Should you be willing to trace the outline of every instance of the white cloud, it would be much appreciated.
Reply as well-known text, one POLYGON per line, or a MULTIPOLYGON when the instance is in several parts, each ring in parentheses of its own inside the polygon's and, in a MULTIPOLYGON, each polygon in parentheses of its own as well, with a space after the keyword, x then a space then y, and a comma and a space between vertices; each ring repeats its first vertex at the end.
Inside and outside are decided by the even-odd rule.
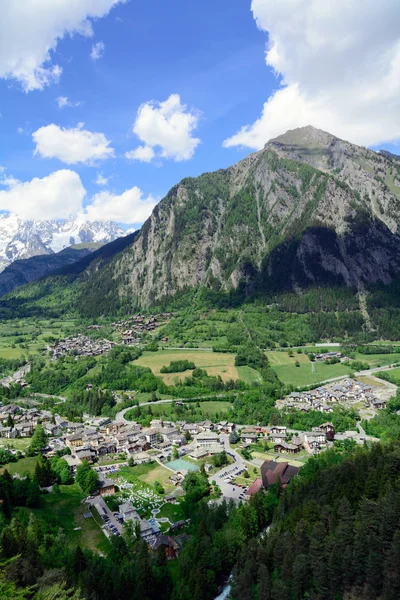
POLYGON ((103 57, 105 49, 105 44, 101 41, 97 43, 92 45, 92 49, 91 51, 90 58, 95 61, 96 61, 103 57))
POLYGON ((110 178, 105 177, 100 173, 98 173, 95 181, 94 182, 96 185, 101 186, 106 186, 110 178))
POLYGON ((26 92, 42 88, 59 80, 62 71, 61 67, 53 62, 54 52, 59 41, 66 36, 77 34, 87 37, 93 36, 92 19, 101 18, 107 15, 114 6, 128 0, 37 0, 33 1, 3 0, 0 4, 0 78, 17 80, 26 92))
POLYGON ((59 109, 60 108, 61 109, 65 107, 77 107, 81 105, 82 105, 82 101, 77 101, 73 102, 68 100, 68 97, 63 96, 59 96, 56 100, 59 109))
POLYGON ((86 193, 79 176, 76 172, 69 170, 59 170, 41 179, 35 178, 28 182, 22 182, 11 177, 4 178, 0 184, 4 189, 0 189, 0 210, 12 212, 23 219, 32 220, 65 218, 81 209, 82 202, 86 193))
POLYGON ((162 102, 153 101, 141 104, 132 130, 144 145, 124 155, 128 158, 148 162, 157 155, 163 158, 168 158, 178 161, 191 159, 201 140, 192 136, 193 131, 197 127, 199 119, 198 111, 194 110, 190 111, 186 105, 182 104, 178 94, 172 94, 166 101, 162 102))
POLYGON ((227 147, 239 145, 259 149, 271 138, 293 128, 310 124, 359 144, 371 145, 400 139, 400 3, 396 0, 366 0, 361 4, 344 0, 325 2, 318 0, 252 0, 252 12, 259 28, 269 34, 266 62, 279 78, 278 89, 272 93, 265 104, 260 119, 245 127, 223 143, 227 147))
POLYGON ((110 142, 103 133, 96 133, 83 129, 84 124, 80 123, 76 128, 69 129, 60 127, 54 124, 42 127, 33 133, 32 137, 36 145, 35 153, 45 158, 57 158, 67 164, 85 163, 90 164, 97 160, 102 160, 114 156, 114 149, 110 146, 110 142))
POLYGON ((142 162, 151 162, 154 157, 155 157, 155 153, 152 147, 148 146, 139 146, 139 147, 131 151, 125 153, 125 157, 130 160, 138 160, 142 162))
POLYGON ((21 127, 18 127, 17 129, 17 133, 19 134, 23 134, 25 130, 21 127))
POLYGON ((86 216, 89 220, 112 221, 123 223, 141 223, 149 217, 157 202, 154 198, 150 196, 144 198, 141 190, 135 186, 119 195, 108 191, 103 191, 93 196, 91 204, 86 207, 86 216))

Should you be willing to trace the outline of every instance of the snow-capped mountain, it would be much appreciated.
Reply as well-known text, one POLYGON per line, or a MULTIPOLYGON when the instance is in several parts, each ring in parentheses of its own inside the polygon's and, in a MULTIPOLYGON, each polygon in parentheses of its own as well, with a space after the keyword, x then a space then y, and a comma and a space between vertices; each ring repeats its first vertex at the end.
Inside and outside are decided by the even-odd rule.
POLYGON ((77 215, 66 220, 32 221, 25 221, 14 215, 0 214, 0 271, 17 259, 23 259, 38 255, 55 253, 75 244, 94 242, 99 243, 107 243, 127 234, 124 230, 112 222, 88 221, 84 215, 77 215))

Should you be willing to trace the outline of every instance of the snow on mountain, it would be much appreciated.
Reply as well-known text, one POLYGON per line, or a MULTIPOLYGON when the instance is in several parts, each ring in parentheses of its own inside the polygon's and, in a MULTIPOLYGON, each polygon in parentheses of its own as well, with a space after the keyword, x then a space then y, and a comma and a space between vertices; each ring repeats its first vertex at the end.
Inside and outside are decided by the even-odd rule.
POLYGON ((30 221, 25 221, 12 214, 0 214, 0 271, 15 260, 29 258, 33 256, 53 253, 75 244, 94 242, 105 244, 125 235, 127 232, 112 222, 87 221, 83 214, 74 216, 66 220, 30 221))

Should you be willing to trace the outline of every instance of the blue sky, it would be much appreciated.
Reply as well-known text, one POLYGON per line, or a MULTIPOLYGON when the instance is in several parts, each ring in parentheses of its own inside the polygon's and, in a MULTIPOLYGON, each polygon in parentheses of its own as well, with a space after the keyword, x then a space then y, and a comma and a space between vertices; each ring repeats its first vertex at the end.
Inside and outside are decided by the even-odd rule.
POLYGON ((231 165, 275 136, 291 128, 310 123, 357 143, 399 151, 400 125, 397 86, 384 98, 375 97, 370 88, 397 76, 390 53, 395 57, 400 35, 389 27, 399 12, 397 2, 386 0, 381 17, 388 26, 376 29, 374 4, 367 0, 362 16, 342 0, 337 0, 337 14, 323 14, 316 0, 283 0, 278 4, 272 0, 192 0, 147 0, 141 3, 130 0, 80 0, 80 5, 62 0, 57 15, 50 0, 37 0, 43 11, 15 13, 12 0, 4 0, 10 9, 7 18, 0 19, 0 38, 21 23, 16 43, 0 61, 0 162, 4 184, 0 190, 0 209, 14 212, 24 218, 60 218, 91 205, 90 218, 112 218, 136 225, 145 218, 155 203, 180 179, 231 165), (172 145, 154 122, 139 116, 139 108, 144 104, 156 118, 168 98, 174 106, 172 112, 183 120, 175 129, 176 139, 172 145), (375 72, 364 46, 373 29, 375 37, 368 47, 376 59, 386 59, 375 72), (144 146, 148 163, 124 154, 144 146), (346 39, 347 48, 334 47, 331 36, 346 39), (92 50, 97 43, 105 48, 94 61, 92 50), (305 10, 292 23, 294 4, 305 10), (81 142, 90 139, 89 149, 83 152, 81 142), (327 40, 315 48, 314 39, 327 40), (52 50, 41 47, 42 38, 52 50), (354 31, 354 22, 359 22, 359 31, 354 31), (66 99, 60 109, 60 98, 66 99))

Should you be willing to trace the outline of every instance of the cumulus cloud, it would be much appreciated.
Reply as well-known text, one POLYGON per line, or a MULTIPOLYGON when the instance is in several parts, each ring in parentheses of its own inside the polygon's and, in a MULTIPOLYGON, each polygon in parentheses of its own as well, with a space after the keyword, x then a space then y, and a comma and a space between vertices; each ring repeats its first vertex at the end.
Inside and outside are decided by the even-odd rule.
POLYGON ((125 154, 128 159, 138 160, 149 163, 155 156, 181 161, 191 159, 201 139, 191 136, 197 126, 199 119, 198 111, 189 109, 186 105, 182 104, 179 94, 172 94, 165 102, 152 101, 142 104, 139 109, 133 127, 133 131, 139 139, 143 145, 125 154))
POLYGON ((139 147, 131 151, 125 153, 125 157, 130 160, 138 160, 142 162, 151 162, 154 157, 155 157, 155 153, 152 147, 148 146, 139 146, 139 147))
POLYGON ((105 49, 105 44, 101 41, 97 43, 92 45, 92 49, 91 51, 90 58, 95 61, 96 61, 103 57, 105 49))
POLYGON ((108 191, 103 191, 93 196, 91 204, 86 207, 86 216, 89 220, 112 221, 123 223, 141 223, 149 217, 157 202, 152 196, 143 197, 143 192, 135 186, 119 195, 108 191))
POLYGON ((35 153, 45 158, 57 158, 67 164, 73 164, 82 163, 91 164, 98 160, 102 160, 114 156, 114 149, 110 146, 110 142, 103 133, 96 133, 83 129, 85 124, 81 123, 75 128, 62 128, 54 124, 51 124, 40 128, 32 134, 33 139, 36 144, 35 153))
POLYGON ((68 97, 63 96, 59 96, 56 100, 59 109, 60 108, 61 109, 65 107, 77 107, 81 105, 82 105, 82 101, 76 101, 74 102, 69 100, 68 97))
POLYGON ((109 177, 105 177, 101 174, 103 173, 98 173, 95 181, 93 182, 97 185, 103 187, 107 185, 110 178, 109 177))
POLYGON ((292 128, 310 124, 359 144, 371 145, 400 139, 400 28, 400 3, 396 0, 364 0, 361 10, 359 3, 346 0, 327 2, 315 0, 252 0, 252 11, 258 27, 268 34, 266 64, 277 75, 277 87, 264 104, 261 116, 252 124, 246 126, 224 142, 224 147, 241 146, 259 149, 270 139, 292 128))
POLYGON ((28 182, 23 182, 11 177, 4 178, 0 183, 0 210, 11 212, 26 220, 31 220, 67 218, 71 214, 80 210, 86 192, 77 173, 70 170, 59 170, 43 178, 34 178, 28 182))
POLYGON ((61 74, 62 68, 53 62, 55 51, 59 42, 64 36, 77 34, 87 37, 93 36, 92 19, 101 18, 107 15, 114 6, 128 0, 37 0, 29 2, 24 2, 16 0, 3 0, 0 4, 0 78, 13 79, 22 84, 23 89, 27 92, 37 89, 42 89, 46 86, 57 81, 61 74))

